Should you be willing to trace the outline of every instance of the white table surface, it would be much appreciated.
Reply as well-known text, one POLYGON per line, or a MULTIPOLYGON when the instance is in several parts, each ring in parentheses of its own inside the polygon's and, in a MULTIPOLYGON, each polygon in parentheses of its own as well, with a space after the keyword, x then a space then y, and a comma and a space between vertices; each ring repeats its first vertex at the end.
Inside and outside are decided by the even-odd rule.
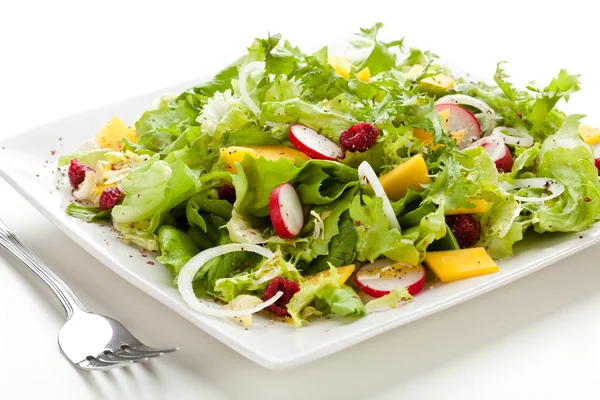
MULTIPOLYGON (((598 398, 598 368, 600 364, 600 247, 594 247, 524 279, 452 309, 392 331, 340 353, 296 369, 273 372, 252 364, 118 277, 78 247, 0 179, 0 217, 65 280, 91 309, 114 316, 150 345, 181 347, 180 353, 110 373, 82 373, 67 362, 58 349, 56 337, 65 317, 49 291, 25 268, 5 253, 0 254, 0 399, 40 398, 49 399, 251 399, 344 399, 425 398, 497 399, 516 398, 598 398)), ((69 2, 55 1, 3 1, 0 6, 0 139, 60 117, 208 74, 238 56, 253 38, 280 31, 295 43, 313 47, 329 39, 343 37, 378 20, 387 22, 386 37, 407 36, 410 43, 420 43, 462 67, 492 76, 496 60, 510 60, 510 73, 523 83, 531 79, 546 80, 563 67, 583 74, 583 91, 572 98, 566 109, 596 115, 592 122, 600 123, 599 92, 598 21, 592 5, 574 1, 528 5, 525 1, 485 2, 411 1, 392 8, 379 1, 348 2, 302 1, 293 2, 219 1, 209 7, 196 2, 138 1, 69 2)))

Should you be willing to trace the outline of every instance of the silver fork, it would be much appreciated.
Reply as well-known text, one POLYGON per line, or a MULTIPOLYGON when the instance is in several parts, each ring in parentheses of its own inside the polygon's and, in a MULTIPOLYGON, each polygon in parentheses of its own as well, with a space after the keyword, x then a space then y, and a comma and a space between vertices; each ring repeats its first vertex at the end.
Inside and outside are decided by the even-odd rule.
POLYGON ((87 370, 101 370, 125 366, 176 351, 177 348, 165 349, 161 350, 144 345, 138 340, 120 323, 114 319, 89 312, 75 295, 66 283, 57 276, 29 249, 8 229, 0 219, 0 247, 6 250, 32 270, 39 278, 49 286, 60 301, 66 311, 67 319, 58 336, 59 346, 70 361, 80 368, 87 370))

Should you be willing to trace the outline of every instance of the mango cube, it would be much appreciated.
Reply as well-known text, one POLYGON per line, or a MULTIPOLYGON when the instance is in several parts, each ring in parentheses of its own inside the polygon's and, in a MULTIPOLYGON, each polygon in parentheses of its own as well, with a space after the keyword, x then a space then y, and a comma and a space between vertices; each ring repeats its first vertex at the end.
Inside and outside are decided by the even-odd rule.
POLYGON ((587 144, 591 145, 595 144, 600 143, 600 129, 598 129, 588 125, 580 125, 578 131, 580 136, 587 144))
POLYGON ((448 210, 444 213, 447 215, 468 214, 474 214, 487 212, 489 205, 487 201, 483 199, 473 199, 467 201, 475 205, 475 208, 470 208, 462 207, 452 210, 448 210))
POLYGON ((262 157, 268 160, 275 161, 279 160, 281 158, 285 158, 293 162, 298 158, 302 160, 306 160, 310 159, 307 155, 293 148, 282 145, 268 145, 264 146, 251 146, 247 147, 233 146, 220 149, 220 159, 225 165, 225 170, 229 171, 235 174, 237 171, 236 162, 240 162, 244 159, 246 155, 256 159, 262 157))
POLYGON ((404 163, 399 165, 389 172, 380 177, 379 179, 384 189, 390 200, 395 201, 400 200, 406 193, 410 187, 417 191, 422 191, 421 184, 427 184, 431 182, 428 172, 427 167, 422 155, 419 154, 412 157, 404 163))
POLYGON ((128 127, 119 117, 115 116, 97 133, 96 138, 97 144, 102 148, 110 148, 116 151, 121 151, 123 148, 123 144, 122 140, 126 138, 133 143, 137 143, 137 139, 136 132, 128 127))
MULTIPOLYGON (((354 271, 356 265, 352 264, 350 265, 342 266, 337 268, 337 273, 341 276, 338 282, 340 285, 344 284, 354 271)), ((326 270, 307 277, 307 281, 314 285, 314 284, 318 283, 320 279, 328 277, 330 274, 330 270, 326 270)))
POLYGON ((480 247, 476 248, 472 248, 456 250, 440 251, 431 251, 427 252, 424 262, 442 282, 449 282, 471 277, 497 272, 499 268, 491 258, 484 248, 480 247))

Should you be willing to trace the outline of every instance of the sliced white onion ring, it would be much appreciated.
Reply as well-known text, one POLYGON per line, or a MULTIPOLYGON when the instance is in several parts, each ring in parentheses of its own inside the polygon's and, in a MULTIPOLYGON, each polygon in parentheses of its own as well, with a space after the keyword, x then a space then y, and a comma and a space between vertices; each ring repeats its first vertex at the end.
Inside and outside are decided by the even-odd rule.
POLYGON ((436 105, 441 104, 448 104, 467 105, 478 109, 484 114, 486 122, 486 130, 484 133, 485 135, 490 134, 496 125, 496 114, 494 110, 488 105, 484 102, 480 100, 470 96, 461 94, 450 95, 444 96, 435 102, 436 105))
POLYGON ((251 74, 255 72, 264 71, 265 69, 265 62, 255 61, 257 62, 252 62, 240 68, 239 75, 239 88, 241 97, 243 101, 250 111, 251 111, 256 115, 260 114, 260 109, 254 102, 251 98, 248 92, 247 87, 247 81, 251 74))
POLYGON ((472 143, 469 147, 475 147, 479 146, 483 147, 489 154, 492 160, 496 161, 503 157, 504 153, 504 148, 505 144, 503 138, 496 136, 489 136, 479 139, 472 143))
POLYGON ((197 272, 205 263, 214 258, 231 252, 246 251, 253 252, 269 259, 274 256, 273 252, 267 249, 257 245, 232 243, 219 246, 202 251, 187 262, 178 275, 178 287, 181 294, 188 305, 200 313, 218 317, 234 317, 252 314, 260 311, 268 307, 273 304, 283 295, 282 291, 277 292, 275 296, 264 302, 252 308, 240 310, 228 310, 210 307, 199 301, 194 292, 192 282, 197 272))
POLYGON ((551 195, 539 197, 532 197, 514 196, 516 200, 523 202, 544 202, 555 198, 561 195, 565 189, 563 184, 553 179, 547 178, 527 178, 525 179, 517 179, 513 180, 512 184, 507 182, 500 182, 499 187, 505 191, 524 188, 531 188, 544 189, 552 193, 551 195))
POLYGON ((358 170, 360 183, 364 185, 370 184, 376 196, 380 197, 383 201, 383 211, 388 220, 390 227, 400 230, 400 226, 396 217, 389 199, 382 186, 375 172, 371 166, 367 161, 364 161, 359 165, 358 170))
POLYGON ((534 143, 533 137, 524 129, 515 128, 507 127, 497 127, 492 130, 491 136, 495 136, 502 137, 507 145, 515 145, 527 147, 531 147, 534 143))

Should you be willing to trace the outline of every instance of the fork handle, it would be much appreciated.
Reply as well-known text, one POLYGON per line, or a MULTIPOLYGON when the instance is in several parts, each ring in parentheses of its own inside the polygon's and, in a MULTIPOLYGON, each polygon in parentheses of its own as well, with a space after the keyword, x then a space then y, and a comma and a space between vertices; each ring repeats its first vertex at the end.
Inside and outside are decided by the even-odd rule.
POLYGON ((70 319, 74 312, 77 310, 87 311, 80 301, 75 295, 67 284, 55 274, 27 247, 12 233, 4 223, 0 219, 0 247, 3 248, 23 263, 40 278, 43 282, 47 284, 57 297, 66 311, 67 319, 70 319))

